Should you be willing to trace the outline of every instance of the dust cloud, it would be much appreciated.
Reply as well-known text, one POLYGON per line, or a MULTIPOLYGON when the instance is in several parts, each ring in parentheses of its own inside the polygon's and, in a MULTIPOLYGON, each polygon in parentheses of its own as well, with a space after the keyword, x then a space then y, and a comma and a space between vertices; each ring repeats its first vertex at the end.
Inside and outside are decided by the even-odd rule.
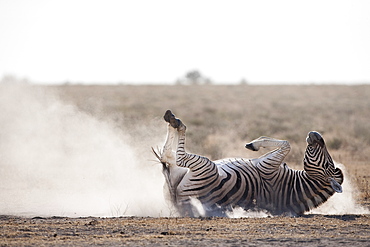
POLYGON ((160 169, 160 165, 153 162, 154 158, 150 152, 150 146, 137 146, 151 136, 144 133, 140 136, 130 137, 129 127, 118 128, 108 120, 99 120, 88 114, 80 111, 74 106, 62 102, 52 90, 24 85, 0 85, 0 105, 1 109, 0 122, 0 215, 5 214, 31 216, 118 216, 125 215, 148 216, 166 216, 170 214, 168 207, 163 198, 163 186, 164 180, 160 169), (140 138, 145 140, 136 142, 140 138))

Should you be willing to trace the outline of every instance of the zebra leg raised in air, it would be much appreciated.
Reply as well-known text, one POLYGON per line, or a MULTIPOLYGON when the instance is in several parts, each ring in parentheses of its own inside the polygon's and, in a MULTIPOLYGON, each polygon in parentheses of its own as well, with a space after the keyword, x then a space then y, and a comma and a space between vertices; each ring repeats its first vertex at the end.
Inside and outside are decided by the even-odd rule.
POLYGON ((176 165, 176 153, 172 149, 175 137, 176 137, 176 129, 173 128, 169 122, 167 129, 167 134, 165 143, 161 151, 157 152, 152 148, 152 150, 155 155, 162 164, 162 172, 165 178, 166 182, 164 186, 164 193, 166 198, 176 207, 177 203, 177 195, 176 190, 178 185, 183 178, 188 169, 180 167, 176 165))
MULTIPOLYGON (((176 193, 178 210, 182 215, 189 216, 194 216, 200 213, 193 206, 192 199, 197 199, 209 193, 209 190, 204 190, 203 187, 211 186, 219 179, 218 170, 216 164, 207 158, 194 154, 187 153, 185 150, 186 127, 180 119, 175 118, 175 117, 169 109, 164 116, 165 121, 169 123, 172 127, 178 131, 178 143, 176 151, 176 165, 180 167, 188 168, 188 173, 183 177, 182 181, 178 184, 176 193)), ((209 205, 201 203, 201 205, 205 212, 205 216, 225 216, 224 212, 216 205, 209 205)))
POLYGON ((263 163, 268 163, 268 169, 275 168, 277 169, 281 165, 283 161, 290 151, 290 145, 288 141, 284 140, 280 140, 268 137, 259 137, 258 139, 254 140, 246 145, 245 147, 253 151, 258 151, 261 147, 264 148, 272 148, 276 147, 276 149, 272 151, 265 154, 257 159, 254 159, 253 162, 257 165, 263 166, 265 164, 263 163))

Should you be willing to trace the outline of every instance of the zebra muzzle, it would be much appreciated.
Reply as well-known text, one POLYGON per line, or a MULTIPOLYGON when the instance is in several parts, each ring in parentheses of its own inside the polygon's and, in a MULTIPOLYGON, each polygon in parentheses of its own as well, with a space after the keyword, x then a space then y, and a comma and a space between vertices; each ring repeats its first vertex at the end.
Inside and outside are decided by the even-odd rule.
POLYGON ((343 192, 342 187, 334 178, 330 177, 329 179, 331 186, 334 190, 334 191, 338 193, 342 193, 343 192))

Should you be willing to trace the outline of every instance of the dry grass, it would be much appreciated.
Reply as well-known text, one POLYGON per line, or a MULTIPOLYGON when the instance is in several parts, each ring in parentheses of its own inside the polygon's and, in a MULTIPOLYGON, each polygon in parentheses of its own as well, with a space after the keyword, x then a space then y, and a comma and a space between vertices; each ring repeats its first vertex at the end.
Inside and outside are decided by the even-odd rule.
MULTIPOLYGON (((345 164, 350 175, 360 188, 359 197, 362 202, 368 204, 370 199, 369 190, 370 168, 369 164, 370 152, 370 86, 317 86, 313 85, 297 86, 252 86, 248 85, 228 86, 131 86, 127 85, 113 86, 91 86, 70 85, 52 87, 59 92, 61 98, 78 106, 82 110, 99 117, 115 119, 119 125, 123 120, 126 124, 149 124, 155 119, 159 122, 166 109, 171 109, 188 127, 187 147, 189 151, 216 159, 234 156, 239 157, 253 157, 257 155, 244 149, 244 144, 262 135, 288 140, 291 144, 292 150, 285 161, 293 168, 302 169, 302 159, 306 144, 305 139, 308 132, 314 130, 321 132, 326 140, 329 151, 337 162, 345 164)), ((163 122, 163 129, 157 129, 161 133, 165 133, 165 126, 163 122)), ((158 143, 147 143, 149 149, 158 143)))

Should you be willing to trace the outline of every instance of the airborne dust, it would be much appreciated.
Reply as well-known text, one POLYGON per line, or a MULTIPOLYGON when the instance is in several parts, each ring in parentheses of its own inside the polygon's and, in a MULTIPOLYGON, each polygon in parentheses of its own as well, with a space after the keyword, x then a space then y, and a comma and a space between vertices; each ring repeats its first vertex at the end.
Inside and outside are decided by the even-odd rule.
MULTIPOLYGON (((122 215, 155 216, 164 216, 170 214, 168 207, 163 198, 163 180, 159 164, 153 163, 154 157, 150 152, 150 146, 137 146, 143 139, 148 138, 150 130, 140 136, 130 136, 129 125, 119 129, 109 119, 105 120, 97 119, 90 115, 80 111, 74 106, 63 103, 54 91, 43 88, 21 85, 10 86, 3 85, 0 92, 0 214, 53 216, 51 215, 70 216, 118 216, 122 215)), ((158 144, 163 141, 163 137, 158 139, 158 144)))

